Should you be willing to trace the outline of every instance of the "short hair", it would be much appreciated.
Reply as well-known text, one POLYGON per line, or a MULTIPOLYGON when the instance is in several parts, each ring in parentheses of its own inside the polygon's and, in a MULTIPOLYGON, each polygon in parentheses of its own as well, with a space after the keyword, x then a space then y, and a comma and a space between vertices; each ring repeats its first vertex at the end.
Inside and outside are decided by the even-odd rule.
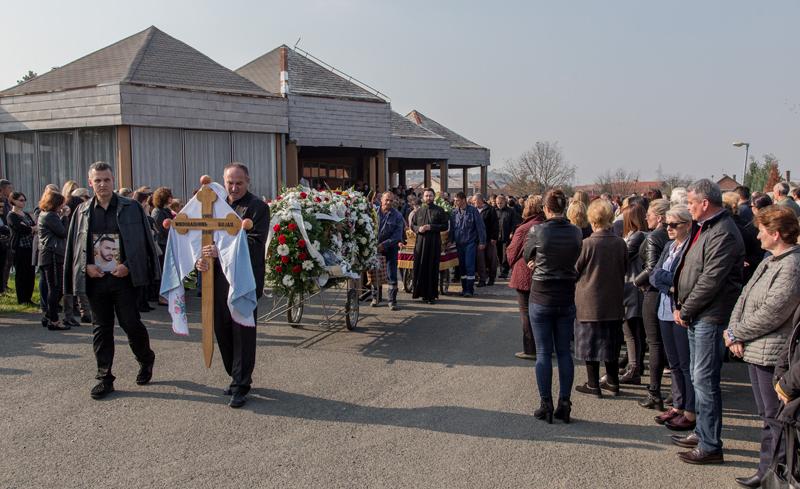
POLYGON ((529 196, 525 201, 525 204, 523 209, 522 216, 523 219, 527 219, 532 217, 539 216, 543 213, 543 198, 539 195, 529 196))
POLYGON ((722 207, 722 194, 719 185, 708 179, 700 179, 689 186, 686 193, 690 192, 694 193, 703 199, 708 200, 713 205, 717 207, 722 207))
POLYGON ((460 191, 455 194, 455 198, 462 199, 466 199, 466 194, 462 191, 460 191))
POLYGON ((133 194, 133 190, 129 188, 125 187, 122 187, 117 191, 118 195, 125 197, 129 197, 133 194))
POLYGON ((563 214, 567 206, 567 198, 563 191, 559 189, 555 189, 548 191, 543 200, 544 207, 555 214, 563 214))
POLYGON ((800 187, 796 187, 791 190, 790 194, 796 199, 800 198, 800 187))
POLYGON ((752 206, 759 210, 773 205, 773 200, 767 195, 761 195, 754 199, 752 206))
POLYGON ((396 197, 395 193, 387 190, 381 193, 381 199, 387 195, 388 195, 394 199, 396 197))
POLYGON ((739 199, 748 200, 749 200, 751 196, 751 192, 749 188, 749 187, 741 185, 736 187, 733 191, 734 192, 741 198, 739 199))
POLYGON ((628 236, 631 232, 642 231, 647 231, 646 214, 645 208, 641 204, 635 203, 627 206, 623 212, 623 235, 628 236))
POLYGON ((671 217, 678 219, 683 222, 692 222, 692 217, 690 212, 687 206, 683 204, 679 204, 672 207, 666 214, 667 218, 671 217))
POLYGON ((687 198, 687 190, 683 187, 677 187, 672 190, 670 196, 670 201, 673 206, 678 205, 685 205, 688 203, 687 198))
POLYGON ((658 216, 665 217, 667 212, 670 207, 670 202, 662 197, 657 199, 653 200, 649 203, 648 211, 652 211, 652 213, 658 216))
POLYGON ((426 192, 430 192, 434 194, 435 196, 436 192, 433 189, 433 188, 428 187, 423 189, 423 195, 426 192))
POLYGON ((27 202, 27 198, 26 196, 23 192, 17 191, 10 193, 10 198, 14 200, 18 200, 22 197, 23 199, 24 197, 27 202))
POLYGON ((230 169, 235 168, 241 170, 249 179, 249 170, 247 166, 242 163, 238 162, 232 162, 228 164, 223 168, 223 174, 229 170, 230 169))
POLYGON ((153 194, 153 205, 158 208, 164 208, 169 202, 172 197, 172 190, 167 187, 158 187, 153 194))
POLYGON ((8 180, 6 179, 0 179, 0 188, 4 188, 11 185, 13 184, 8 180))
POLYGON ((783 242, 787 244, 793 245, 797 243, 798 236, 800 235, 800 225, 796 216, 793 210, 787 207, 777 205, 773 205, 764 208, 759 211, 755 218, 758 225, 762 226, 770 233, 778 232, 783 242))
POLYGON ((660 189, 656 188, 650 190, 650 198, 651 200, 655 200, 662 199, 663 195, 660 189))
POLYGON ((90 175, 92 171, 99 172, 104 171, 108 171, 113 173, 113 169, 111 165, 104 161, 100 160, 93 163, 89 166, 88 172, 90 175))
POLYGON ((474 199, 479 199, 485 202, 486 200, 482 193, 475 193, 473 196, 474 199))
POLYGON ((90 194, 88 189, 83 187, 79 187, 72 192, 72 196, 74 197, 85 198, 89 198, 90 194))
POLYGON ((103 235, 97 240, 98 244, 102 242, 106 241, 114 243, 116 242, 115 239, 110 237, 111 236, 103 235))
POLYGON ((790 188, 789 184, 786 182, 777 182, 773 188, 774 192, 779 195, 784 196, 788 195, 790 188))
POLYGON ((738 209, 740 197, 740 193, 733 191, 728 192, 724 192, 722 197, 723 199, 723 207, 730 211, 734 215, 738 215, 738 209))
POLYGON ((587 218, 589 223, 593 228, 597 228, 605 230, 612 228, 614 219, 614 214, 613 207, 609 201, 604 199, 594 199, 589 205, 587 212, 587 218))
POLYGON ((587 206, 579 200, 574 200, 569 206, 566 213, 569 221, 577 227, 584 228, 588 225, 587 210, 587 206))
POLYGON ((39 206, 40 210, 45 211, 52 211, 59 208, 65 201, 65 197, 60 193, 56 191, 45 191, 42 196, 39 202, 39 206))
POLYGON ((145 204, 148 200, 152 193, 149 187, 143 186, 136 190, 133 194, 133 199, 141 204, 145 204))

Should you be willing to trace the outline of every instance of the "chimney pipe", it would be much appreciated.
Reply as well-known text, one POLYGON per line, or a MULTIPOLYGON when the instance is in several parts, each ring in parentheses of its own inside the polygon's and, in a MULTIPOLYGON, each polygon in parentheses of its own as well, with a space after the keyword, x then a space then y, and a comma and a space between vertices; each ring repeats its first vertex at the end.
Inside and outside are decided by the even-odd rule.
POLYGON ((738 183, 738 181, 736 179, 736 174, 733 174, 732 177, 733 180, 738 183))
POLYGON ((785 178, 787 182, 791 182, 790 175, 791 177, 791 173, 790 170, 786 170, 785 173, 785 178))
POLYGON ((280 48, 280 94, 285 97, 289 91, 288 66, 288 54, 286 45, 280 48))

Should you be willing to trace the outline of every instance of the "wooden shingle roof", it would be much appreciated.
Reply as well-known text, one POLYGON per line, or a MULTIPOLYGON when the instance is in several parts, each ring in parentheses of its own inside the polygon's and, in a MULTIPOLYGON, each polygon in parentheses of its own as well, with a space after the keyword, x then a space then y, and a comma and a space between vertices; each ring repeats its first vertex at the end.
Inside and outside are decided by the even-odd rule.
POLYGON ((359 100, 386 103, 384 99, 378 96, 283 44, 236 70, 237 73, 251 80, 266 90, 276 93, 280 93, 280 49, 286 49, 287 53, 288 77, 289 93, 293 94, 359 100))
POLYGON ((471 141, 432 119, 429 118, 417 110, 413 110, 405 117, 411 122, 447 139, 450 143, 451 147, 463 149, 485 149, 485 148, 471 141))
POLYGON ((147 29, 30 80, 0 92, 0 96, 7 96, 54 92, 115 84, 129 84, 225 93, 264 96, 274 95, 247 79, 224 67, 190 46, 151 26, 147 29))
POLYGON ((391 119, 392 137, 398 137, 421 138, 436 139, 444 139, 443 137, 428 130, 423 127, 412 122, 395 111, 391 111, 391 119))

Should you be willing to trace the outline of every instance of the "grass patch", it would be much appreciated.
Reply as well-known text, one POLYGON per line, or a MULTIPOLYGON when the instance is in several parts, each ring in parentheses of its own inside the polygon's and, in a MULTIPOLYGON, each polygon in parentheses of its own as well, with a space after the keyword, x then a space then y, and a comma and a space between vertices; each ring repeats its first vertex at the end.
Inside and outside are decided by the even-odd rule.
POLYGON ((40 300, 38 274, 36 275, 32 300, 35 306, 29 305, 22 305, 17 303, 15 287, 15 279, 14 274, 11 274, 8 282, 9 286, 5 294, 0 295, 0 314, 35 313, 41 312, 38 305, 40 300))

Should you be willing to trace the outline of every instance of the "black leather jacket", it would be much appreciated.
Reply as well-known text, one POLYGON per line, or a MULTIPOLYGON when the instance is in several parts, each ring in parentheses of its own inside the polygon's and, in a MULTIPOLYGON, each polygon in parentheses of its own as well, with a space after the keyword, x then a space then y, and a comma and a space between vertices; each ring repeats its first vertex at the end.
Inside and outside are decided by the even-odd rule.
POLYGON ((666 228, 662 226, 649 233, 639 249, 639 254, 642 260, 643 270, 637 276, 634 281, 636 287, 643 287, 647 290, 657 290, 650 285, 649 278, 650 274, 655 268, 660 258, 665 245, 669 240, 667 233, 666 228))
POLYGON ((535 259, 535 266, 531 279, 535 281, 560 280, 577 280, 577 273, 575 267, 582 245, 582 233, 580 229, 572 224, 564 217, 556 217, 547 220, 543 223, 532 227, 526 241, 523 255, 526 263, 535 259))
MULTIPOLYGON (((117 219, 120 237, 125 252, 127 269, 134 287, 149 285, 160 277, 161 271, 151 229, 142 206, 128 198, 117 196, 117 219)), ((86 270, 89 223, 94 198, 78 206, 70 223, 66 246, 64 288, 64 295, 78 295, 86 293, 86 270)))

